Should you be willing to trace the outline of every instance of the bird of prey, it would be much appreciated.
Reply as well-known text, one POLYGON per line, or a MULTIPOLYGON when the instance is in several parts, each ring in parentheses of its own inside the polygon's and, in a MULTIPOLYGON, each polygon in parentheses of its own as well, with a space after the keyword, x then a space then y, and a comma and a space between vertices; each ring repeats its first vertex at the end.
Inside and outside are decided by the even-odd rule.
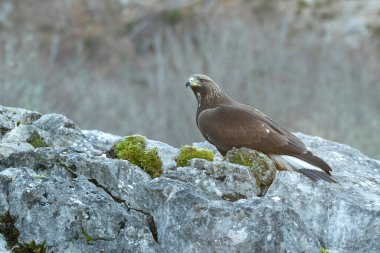
POLYGON ((208 76, 200 74, 191 75, 185 86, 191 88, 197 100, 198 104, 196 115, 196 123, 200 131, 206 140, 215 146, 224 157, 227 152, 233 148, 240 148, 245 147, 259 151, 271 157, 279 170, 290 170, 300 172, 313 180, 317 180, 321 179, 330 182, 337 182, 331 175, 331 169, 329 165, 320 158, 312 154, 301 140, 285 129, 280 126, 263 113, 252 107, 237 102, 222 92, 218 85, 208 76))

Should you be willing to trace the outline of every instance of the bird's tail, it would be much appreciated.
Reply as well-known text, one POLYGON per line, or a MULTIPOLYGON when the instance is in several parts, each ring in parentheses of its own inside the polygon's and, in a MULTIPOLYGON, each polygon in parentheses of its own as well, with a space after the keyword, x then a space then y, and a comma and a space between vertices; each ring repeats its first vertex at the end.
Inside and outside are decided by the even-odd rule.
POLYGON ((318 180, 324 180, 331 183, 337 183, 337 181, 332 177, 330 173, 331 169, 330 166, 321 159, 319 157, 315 156, 310 152, 303 155, 297 155, 297 157, 293 156, 285 155, 269 155, 275 161, 276 167, 280 170, 284 170, 295 171, 303 174, 311 179, 315 181, 318 180))

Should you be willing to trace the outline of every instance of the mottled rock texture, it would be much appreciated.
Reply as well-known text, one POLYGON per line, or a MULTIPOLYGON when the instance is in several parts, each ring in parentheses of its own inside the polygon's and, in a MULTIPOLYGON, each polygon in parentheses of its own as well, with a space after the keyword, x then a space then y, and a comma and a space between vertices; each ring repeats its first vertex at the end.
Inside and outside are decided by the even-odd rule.
MULTIPOLYGON (((83 131, 63 115, 54 114, 44 115, 18 108, 0 107, 0 128, 1 132, 0 151, 0 252, 11 251, 11 247, 29 244, 33 241, 37 244, 45 243, 46 252, 235 252, 319 252, 322 246, 332 253, 357 252, 379 252, 380 248, 380 162, 369 158, 348 146, 301 134, 297 134, 314 153, 327 161, 333 169, 333 174, 340 184, 332 184, 320 181, 314 182, 300 174, 292 172, 278 172, 263 196, 254 168, 231 163, 216 155, 214 162, 193 158, 186 167, 176 167, 175 159, 180 150, 163 143, 147 139, 148 148, 157 148, 162 161, 164 174, 158 178, 153 179, 140 168, 127 161, 110 158, 109 151, 121 137, 96 131, 83 131), (38 143, 47 144, 41 146, 30 143, 33 136, 37 136, 38 143)), ((196 147, 211 147, 205 143, 196 143, 196 147)))

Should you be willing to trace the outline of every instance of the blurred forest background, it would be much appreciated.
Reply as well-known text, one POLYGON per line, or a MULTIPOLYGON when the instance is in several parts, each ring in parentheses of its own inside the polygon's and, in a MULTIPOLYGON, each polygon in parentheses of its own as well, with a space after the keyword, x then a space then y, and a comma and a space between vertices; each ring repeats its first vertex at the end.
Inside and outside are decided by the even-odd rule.
POLYGON ((191 91, 184 86, 188 76, 194 73, 205 73, 215 80, 227 94, 239 101, 256 107, 290 130, 320 136, 348 144, 375 158, 380 158, 380 1, 374 0, 202 0, 0 0, 0 105, 22 107, 44 113, 62 113, 72 119, 83 129, 97 129, 120 135, 139 133, 175 146, 202 140, 195 123, 196 101, 191 91))

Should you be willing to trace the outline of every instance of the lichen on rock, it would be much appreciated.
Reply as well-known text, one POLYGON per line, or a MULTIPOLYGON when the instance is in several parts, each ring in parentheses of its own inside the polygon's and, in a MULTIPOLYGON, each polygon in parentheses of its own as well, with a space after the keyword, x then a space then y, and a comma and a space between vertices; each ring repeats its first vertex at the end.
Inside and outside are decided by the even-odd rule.
POLYGON ((188 166, 189 164, 189 160, 193 159, 194 158, 199 158, 204 159, 209 161, 213 161, 214 159, 214 155, 212 151, 208 149, 204 148, 198 148, 191 146, 185 145, 180 148, 180 152, 176 160, 177 164, 177 166, 181 167, 188 166))
POLYGON ((143 169, 147 173, 153 178, 158 177, 162 175, 162 162, 159 156, 156 148, 148 150, 146 147, 146 137, 139 135, 132 135, 125 138, 119 142, 114 145, 114 150, 117 158, 120 159, 127 160, 143 169))
POLYGON ((39 133, 33 133, 27 141, 30 144, 35 148, 42 147, 49 147, 49 146, 40 135, 37 134, 39 133))
POLYGON ((33 240, 30 243, 24 244, 17 246, 13 249, 11 250, 15 253, 45 253, 46 251, 45 242, 38 244, 33 240))
POLYGON ((20 233, 18 229, 15 226, 15 221, 16 221, 15 217, 11 216, 9 212, 5 214, 0 216, 0 232, 4 237, 7 243, 9 248, 11 248, 18 244, 18 238, 20 233))
POLYGON ((273 162, 269 157, 262 153, 251 149, 246 148, 242 148, 238 149, 234 148, 228 152, 226 156, 226 160, 232 163, 238 164, 249 167, 252 173, 255 175, 256 181, 261 190, 261 194, 264 194, 271 184, 274 179, 276 175, 276 168, 273 162))

